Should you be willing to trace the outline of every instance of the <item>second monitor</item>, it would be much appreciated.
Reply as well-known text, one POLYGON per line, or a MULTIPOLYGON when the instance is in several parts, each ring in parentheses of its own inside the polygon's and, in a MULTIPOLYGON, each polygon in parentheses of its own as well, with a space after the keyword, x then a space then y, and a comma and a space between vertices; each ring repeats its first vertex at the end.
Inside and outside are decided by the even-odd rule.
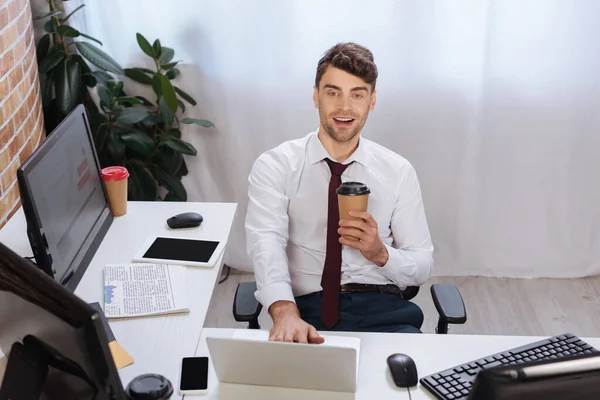
POLYGON ((27 232, 36 262, 40 268, 56 280, 70 289, 74 290, 105 235, 113 220, 100 172, 100 167, 84 106, 80 105, 69 114, 44 142, 17 171, 17 177, 23 210, 27 221, 27 232))

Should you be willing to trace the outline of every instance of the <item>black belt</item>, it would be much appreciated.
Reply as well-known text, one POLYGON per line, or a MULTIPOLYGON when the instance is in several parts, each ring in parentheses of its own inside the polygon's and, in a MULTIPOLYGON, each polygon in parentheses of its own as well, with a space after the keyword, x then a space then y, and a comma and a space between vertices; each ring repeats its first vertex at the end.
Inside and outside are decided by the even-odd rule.
POLYGON ((382 285, 370 284, 363 284, 351 283, 349 284, 345 284, 340 286, 340 292, 376 292, 392 294, 402 296, 403 292, 398 286, 391 284, 382 285))

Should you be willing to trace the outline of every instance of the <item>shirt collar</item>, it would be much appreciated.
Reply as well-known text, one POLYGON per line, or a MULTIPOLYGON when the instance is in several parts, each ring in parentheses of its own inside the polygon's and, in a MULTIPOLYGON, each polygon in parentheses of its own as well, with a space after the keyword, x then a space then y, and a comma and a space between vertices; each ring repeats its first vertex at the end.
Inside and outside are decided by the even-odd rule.
MULTIPOLYGON (((317 163, 327 158, 335 161, 328 153, 326 149, 323 146, 318 137, 318 130, 311 134, 308 144, 307 151, 308 158, 310 163, 313 164, 317 163)), ((348 159, 343 162, 344 165, 353 162, 358 162, 364 166, 368 166, 369 155, 367 150, 368 144, 365 139, 361 137, 357 148, 348 159)))

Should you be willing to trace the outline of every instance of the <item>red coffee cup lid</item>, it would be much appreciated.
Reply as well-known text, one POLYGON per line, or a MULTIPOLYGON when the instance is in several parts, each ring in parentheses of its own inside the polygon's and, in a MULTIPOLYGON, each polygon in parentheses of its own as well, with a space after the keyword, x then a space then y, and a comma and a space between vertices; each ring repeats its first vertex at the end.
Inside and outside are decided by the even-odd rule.
POLYGON ((126 167, 119 166, 112 166, 101 169, 101 173, 102 177, 105 181, 116 181, 125 179, 129 177, 129 173, 126 167))

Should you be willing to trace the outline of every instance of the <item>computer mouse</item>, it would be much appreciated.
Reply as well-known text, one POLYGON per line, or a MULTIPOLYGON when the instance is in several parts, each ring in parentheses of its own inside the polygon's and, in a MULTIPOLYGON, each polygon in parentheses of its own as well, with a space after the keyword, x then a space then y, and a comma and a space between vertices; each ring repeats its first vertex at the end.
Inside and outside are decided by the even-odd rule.
POLYGON ((167 221, 167 224, 170 228, 175 229, 195 227, 199 226, 202 222, 203 218, 200 214, 193 212, 184 212, 186 213, 181 213, 169 218, 167 221))
POLYGON ((386 360, 396 386, 404 388, 416 386, 418 382, 418 374, 415 362, 412 358, 405 354, 396 353, 391 355, 386 360))

